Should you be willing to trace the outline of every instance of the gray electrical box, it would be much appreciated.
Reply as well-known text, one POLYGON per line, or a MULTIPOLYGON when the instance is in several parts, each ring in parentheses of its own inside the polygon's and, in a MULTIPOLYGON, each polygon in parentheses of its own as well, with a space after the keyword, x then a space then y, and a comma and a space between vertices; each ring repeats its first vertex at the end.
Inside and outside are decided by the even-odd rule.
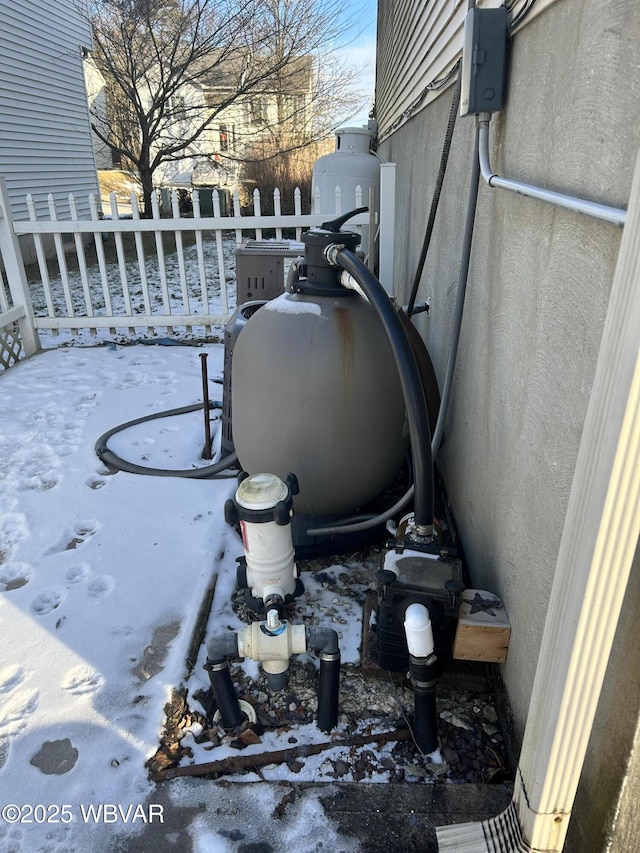
POLYGON ((236 269, 237 305, 254 300, 271 300, 285 291, 285 259, 304 255, 304 244, 294 241, 255 240, 246 242, 236 249, 236 269))
POLYGON ((495 112, 501 109, 504 101, 507 31, 507 10, 503 7, 494 9, 472 8, 465 17, 461 78, 460 116, 464 116, 487 112, 495 112))

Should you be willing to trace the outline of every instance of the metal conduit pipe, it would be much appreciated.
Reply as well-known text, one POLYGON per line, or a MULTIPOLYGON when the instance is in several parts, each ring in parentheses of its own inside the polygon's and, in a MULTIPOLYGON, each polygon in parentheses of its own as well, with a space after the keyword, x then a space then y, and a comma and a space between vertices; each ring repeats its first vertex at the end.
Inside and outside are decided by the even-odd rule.
POLYGON ((626 223, 627 210, 586 200, 514 180, 501 177, 493 172, 490 164, 489 149, 489 132, 490 114, 479 114, 479 160, 482 177, 490 187, 508 190, 571 210, 578 213, 621 227, 626 223))

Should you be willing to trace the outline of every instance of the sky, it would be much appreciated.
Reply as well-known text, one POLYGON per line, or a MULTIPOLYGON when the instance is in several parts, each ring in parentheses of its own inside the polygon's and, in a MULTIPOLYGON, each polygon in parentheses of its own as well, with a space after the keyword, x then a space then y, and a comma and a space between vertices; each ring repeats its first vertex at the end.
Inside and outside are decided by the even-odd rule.
POLYGON ((346 59, 349 66, 355 68, 358 72, 356 87, 363 92, 367 100, 357 115, 350 120, 349 124, 355 125, 366 124, 375 92, 375 60, 377 16, 377 0, 361 0, 345 7, 345 15, 356 23, 347 29, 347 38, 350 42, 339 51, 346 59))

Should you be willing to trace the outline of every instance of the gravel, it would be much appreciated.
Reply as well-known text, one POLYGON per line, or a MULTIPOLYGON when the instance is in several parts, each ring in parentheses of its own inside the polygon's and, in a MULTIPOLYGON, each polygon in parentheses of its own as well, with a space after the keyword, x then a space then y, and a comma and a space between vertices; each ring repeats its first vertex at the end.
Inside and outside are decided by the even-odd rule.
MULTIPOLYGON (((174 750, 152 767, 182 766, 212 761, 234 750, 268 751, 300 747, 300 755, 282 765, 269 768, 268 780, 380 782, 424 784, 431 783, 499 783, 510 777, 499 719, 487 666, 450 660, 437 684, 436 693, 440 750, 432 756, 423 756, 412 740, 340 748, 342 743, 361 735, 405 729, 412 722, 413 696, 407 674, 382 671, 376 664, 363 667, 358 654, 353 661, 342 662, 341 672, 338 727, 330 736, 320 735, 314 725, 317 708, 317 660, 311 654, 292 658, 285 690, 271 694, 262 672, 238 662, 231 662, 231 675, 238 697, 254 707, 258 723, 244 726, 244 732, 224 732, 212 723, 216 706, 206 680, 202 677, 179 695, 183 706, 168 723, 163 742, 174 750), (332 749, 313 759, 304 756, 304 745, 310 740, 331 740, 332 749), (199 737, 193 738, 193 723, 201 725, 199 737)), ((343 623, 353 623, 354 608, 359 613, 358 640, 375 647, 374 628, 362 625, 367 595, 374 598, 375 574, 382 553, 374 549, 337 565, 326 559, 298 563, 308 588, 304 598, 290 606, 291 616, 306 623, 329 624, 338 630, 343 623)), ((238 592, 233 596, 233 609, 244 623, 258 618, 246 605, 238 592)), ((245 776, 253 771, 242 770, 245 776)))

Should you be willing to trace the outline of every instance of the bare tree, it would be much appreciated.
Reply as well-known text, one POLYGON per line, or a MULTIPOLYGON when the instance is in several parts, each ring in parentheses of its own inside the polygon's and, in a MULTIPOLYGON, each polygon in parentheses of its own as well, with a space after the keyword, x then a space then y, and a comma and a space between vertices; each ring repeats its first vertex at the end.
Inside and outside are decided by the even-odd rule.
POLYGON ((94 35, 94 61, 103 74, 107 91, 108 118, 105 122, 94 116, 93 131, 127 165, 138 173, 143 190, 145 214, 149 216, 155 171, 163 164, 193 156, 196 151, 208 157, 213 153, 213 131, 219 129, 218 153, 231 158, 248 149, 248 141, 269 140, 262 148, 272 156, 274 151, 295 148, 322 137, 358 106, 348 87, 351 77, 331 60, 340 32, 341 0, 175 0, 91 0, 91 18, 94 35), (247 138, 235 141, 235 153, 229 150, 220 120, 232 110, 240 111, 250 119, 243 125, 247 138), (258 106, 272 104, 275 98, 276 109, 258 106), (304 74, 309 83, 301 89, 304 74))

